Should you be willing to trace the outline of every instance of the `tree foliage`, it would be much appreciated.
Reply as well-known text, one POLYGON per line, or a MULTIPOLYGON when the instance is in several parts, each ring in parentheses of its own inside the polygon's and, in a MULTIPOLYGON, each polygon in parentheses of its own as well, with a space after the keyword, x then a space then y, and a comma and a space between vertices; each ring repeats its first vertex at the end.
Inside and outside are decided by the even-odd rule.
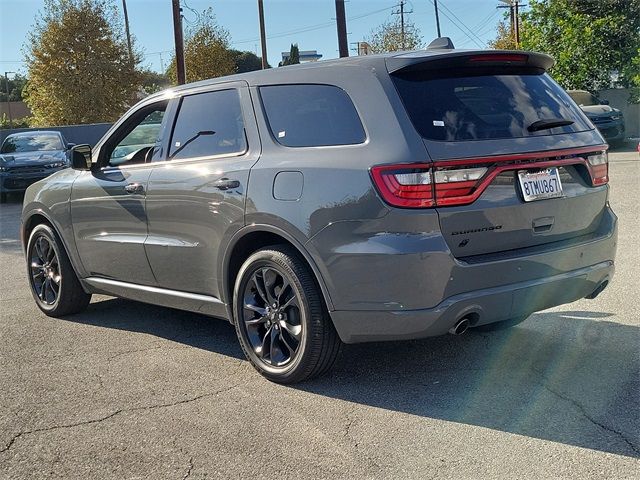
POLYGON ((9 77, 8 82, 5 81, 4 76, 0 77, 0 102, 7 102, 7 82, 8 83, 9 101, 13 102, 22 100, 22 91, 26 85, 27 79, 24 75, 16 74, 13 78, 9 77))
MULTIPOLYGON (((234 59, 236 73, 244 73, 248 72, 262 69, 262 62, 261 57, 259 57, 253 53, 248 51, 241 51, 232 49, 231 53, 234 59)), ((270 67, 267 63, 267 68, 271 68, 270 67)))
POLYGON ((165 73, 159 73, 146 68, 139 71, 141 87, 144 94, 149 95, 168 87, 171 85, 171 81, 165 73))
POLYGON ((279 66, 284 66, 298 64, 300 63, 299 48, 297 44, 291 44, 289 56, 279 63, 279 66))
POLYGON ((515 37, 512 31, 510 22, 507 20, 503 20, 498 23, 497 30, 497 34, 495 39, 489 42, 489 47, 494 49, 507 50, 515 50, 516 46, 515 37))
POLYGON ((423 45, 422 38, 419 28, 409 19, 405 15, 404 30, 404 35, 403 35, 401 22, 399 18, 393 19, 389 19, 375 29, 371 31, 370 36, 364 40, 370 45, 372 53, 384 53, 405 50, 413 50, 422 48, 423 45))
POLYGON ((28 69, 28 81, 24 92, 25 100, 33 112, 33 123, 38 126, 45 126, 114 121, 126 110, 137 88, 138 76, 135 67, 139 59, 134 49, 134 58, 130 58, 120 19, 112 0, 45 0, 44 10, 37 19, 25 46, 25 57, 28 69))
MULTIPOLYGON (((233 74, 235 70, 234 56, 229 48, 230 35, 228 31, 217 23, 211 7, 200 14, 198 23, 187 30, 184 50, 187 82, 191 82, 233 74)), ((168 69, 167 74, 173 83, 177 83, 176 61, 174 56, 168 69)))
POLYGON ((530 0, 530 10, 523 15, 521 35, 523 49, 540 51, 550 54, 555 57, 557 63, 550 72, 561 85, 568 89, 585 89, 593 92, 610 87, 614 83, 622 86, 634 88, 636 102, 640 90, 640 0, 530 0), (613 73, 617 74, 617 80, 612 80, 613 73))

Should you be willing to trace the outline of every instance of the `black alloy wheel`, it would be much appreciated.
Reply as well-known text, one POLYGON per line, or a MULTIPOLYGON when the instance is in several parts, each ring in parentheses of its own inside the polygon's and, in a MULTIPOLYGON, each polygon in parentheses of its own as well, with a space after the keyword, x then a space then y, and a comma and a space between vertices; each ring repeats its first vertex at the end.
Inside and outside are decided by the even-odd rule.
POLYGON ((29 281, 32 293, 38 307, 48 316, 57 317, 80 312, 86 308, 90 301, 91 295, 85 292, 82 287, 58 236, 48 224, 39 224, 34 228, 29 237, 26 253, 29 281))
POLYGON ((50 306, 55 304, 59 296, 62 277, 60 273, 60 269, 58 257, 54 248, 46 236, 41 235, 36 238, 29 256, 30 260, 30 267, 32 286, 40 302, 50 306))
POLYGON ((234 292, 234 320, 239 341, 248 360, 266 378, 279 383, 296 383, 322 374, 331 368, 340 352, 342 345, 324 304, 320 290, 308 265, 293 248, 285 245, 277 245, 254 252, 241 267, 236 280, 234 292))
POLYGON ((294 359, 299 349, 303 331, 301 320, 300 304, 301 300, 284 273, 273 267, 264 267, 255 269, 244 289, 243 316, 242 320, 252 349, 267 364, 276 367, 283 367, 294 359))

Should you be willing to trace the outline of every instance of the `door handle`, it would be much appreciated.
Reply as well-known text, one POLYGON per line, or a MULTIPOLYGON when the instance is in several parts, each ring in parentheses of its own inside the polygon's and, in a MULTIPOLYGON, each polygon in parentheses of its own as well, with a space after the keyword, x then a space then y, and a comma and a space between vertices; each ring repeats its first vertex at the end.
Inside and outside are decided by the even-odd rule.
POLYGON ((144 193, 144 187, 142 184, 138 183, 130 183, 125 186, 124 189, 128 194, 140 194, 144 193))
POLYGON ((240 187, 240 183, 238 180, 234 180, 226 178, 222 178, 214 182, 214 186, 219 189, 222 190, 227 190, 240 187))

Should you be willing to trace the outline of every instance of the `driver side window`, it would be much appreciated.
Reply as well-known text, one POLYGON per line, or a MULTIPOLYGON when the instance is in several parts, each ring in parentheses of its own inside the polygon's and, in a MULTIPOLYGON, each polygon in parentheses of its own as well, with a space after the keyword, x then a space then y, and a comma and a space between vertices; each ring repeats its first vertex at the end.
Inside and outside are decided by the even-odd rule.
POLYGON ((106 155, 108 166, 114 167, 151 162, 153 157, 161 147, 161 131, 162 123, 167 106, 167 102, 161 102, 144 108, 134 114, 114 135, 107 148, 106 155))

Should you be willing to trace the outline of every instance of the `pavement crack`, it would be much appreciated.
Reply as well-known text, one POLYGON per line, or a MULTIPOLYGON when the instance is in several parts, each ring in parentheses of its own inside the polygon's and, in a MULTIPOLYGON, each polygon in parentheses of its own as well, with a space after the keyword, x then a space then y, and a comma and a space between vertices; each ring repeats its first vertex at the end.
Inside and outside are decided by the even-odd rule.
POLYGON ((150 405, 123 409, 119 409, 105 416, 95 419, 86 420, 69 424, 57 425, 30 430, 20 432, 14 435, 4 447, 0 449, 0 454, 10 450, 17 440, 23 436, 33 434, 52 431, 60 429, 66 429, 99 423, 110 419, 123 413, 128 413, 142 411, 149 411, 162 408, 170 408, 176 406, 194 402, 205 398, 220 395, 241 386, 238 383, 230 386, 211 392, 198 395, 194 397, 173 402, 154 405, 150 405))
POLYGON ((640 450, 624 433, 602 423, 598 421, 589 414, 584 406, 574 399, 550 387, 546 382, 548 381, 541 371, 533 370, 540 376, 542 380, 540 383, 543 388, 555 396, 570 403, 581 413, 583 417, 596 426, 604 430, 616 435, 624 441, 634 453, 640 455, 640 450))
POLYGON ((194 467, 193 462, 193 457, 190 457, 188 466, 187 471, 183 477, 182 476, 182 480, 186 480, 191 474, 193 467, 194 467))

